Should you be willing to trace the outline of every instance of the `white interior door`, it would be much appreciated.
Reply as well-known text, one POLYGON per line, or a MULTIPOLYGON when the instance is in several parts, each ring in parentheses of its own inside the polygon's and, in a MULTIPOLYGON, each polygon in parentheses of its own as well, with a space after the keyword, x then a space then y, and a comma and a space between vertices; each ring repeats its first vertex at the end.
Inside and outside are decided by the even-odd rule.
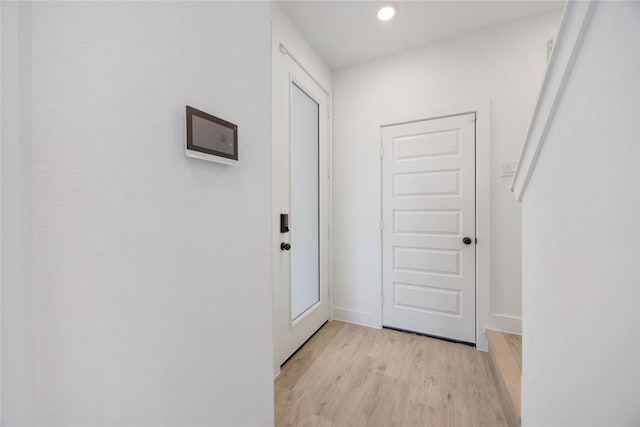
POLYGON ((274 69, 274 93, 273 183, 274 249, 273 263, 274 309, 274 355, 276 371, 307 339, 329 319, 328 274, 328 173, 328 96, 291 58, 283 57, 282 68, 274 69), (288 214, 288 231, 280 232, 280 214, 288 214))
POLYGON ((383 291, 383 325, 466 342, 475 343, 475 113, 382 127, 382 137, 383 291))

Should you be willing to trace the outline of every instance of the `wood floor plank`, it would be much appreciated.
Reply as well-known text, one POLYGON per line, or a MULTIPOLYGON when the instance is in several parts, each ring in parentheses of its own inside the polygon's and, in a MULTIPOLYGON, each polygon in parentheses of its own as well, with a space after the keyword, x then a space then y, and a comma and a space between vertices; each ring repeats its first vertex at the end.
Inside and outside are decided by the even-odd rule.
POLYGON ((327 322, 315 335, 310 338, 309 342, 298 350, 293 357, 290 358, 281 369, 281 373, 279 376, 279 386, 286 388, 290 388, 294 385, 298 378, 304 374, 325 349, 327 345, 344 326, 343 322, 327 322), (293 380, 293 384, 288 383, 293 380))
POLYGON ((275 406, 276 426, 410 426, 482 426, 501 427, 506 425, 497 386, 487 354, 468 346, 387 329, 379 330, 331 320, 284 365, 275 383, 275 406))
POLYGON ((504 333, 505 339, 520 369, 520 372, 522 369, 522 337, 523 336, 509 333, 504 333))
POLYGON ((497 330, 487 329, 487 334, 494 372, 497 378, 507 421, 510 426, 521 426, 521 368, 509 344, 505 333, 497 330))

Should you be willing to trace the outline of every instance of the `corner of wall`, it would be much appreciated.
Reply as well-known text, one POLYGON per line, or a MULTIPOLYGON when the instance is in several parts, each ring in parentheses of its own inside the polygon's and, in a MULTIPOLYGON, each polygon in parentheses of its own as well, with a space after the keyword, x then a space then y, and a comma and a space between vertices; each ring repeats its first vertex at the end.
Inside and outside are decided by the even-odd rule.
POLYGON ((491 326, 495 329, 514 334, 522 335, 522 317, 509 315, 504 314, 492 313, 491 318, 491 326))
POLYGON ((322 86, 331 92, 332 79, 330 70, 315 51, 311 45, 306 41, 299 31, 289 19, 278 5, 272 3, 271 13, 272 21, 272 36, 275 46, 278 42, 285 44, 287 49, 293 53, 296 57, 322 86))
POLYGON ((33 420, 33 302, 32 293, 31 224, 32 212, 31 189, 32 169, 31 165, 30 116, 31 83, 30 5, 26 3, 12 2, 0 2, 1 31, 0 40, 1 45, 0 104, 1 111, 0 126, 1 137, 0 158, 0 226, 2 233, 0 248, 0 316, 0 372, 1 407, 0 421, 1 425, 31 425, 33 420))

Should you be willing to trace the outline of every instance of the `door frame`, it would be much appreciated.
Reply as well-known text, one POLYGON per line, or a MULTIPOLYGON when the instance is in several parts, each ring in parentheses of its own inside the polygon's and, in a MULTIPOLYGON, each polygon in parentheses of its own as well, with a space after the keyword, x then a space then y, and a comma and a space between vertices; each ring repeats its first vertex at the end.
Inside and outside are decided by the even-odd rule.
MULTIPOLYGON (((472 243, 470 247, 461 244, 462 236, 476 237, 476 179, 475 168, 476 146, 476 112, 468 112, 453 115, 426 119, 418 121, 381 127, 381 154, 382 174, 381 185, 382 189, 381 206, 383 217, 381 229, 382 239, 382 281, 383 293, 382 316, 383 327, 402 328, 416 332, 475 345, 477 341, 476 316, 476 244, 472 243), (403 161, 394 160, 394 140, 396 136, 414 136, 427 132, 450 131, 455 127, 464 133, 459 149, 468 153, 456 158, 461 168, 468 168, 474 171, 474 175, 469 175, 468 170, 462 173, 463 181, 458 183, 461 194, 472 188, 471 192, 458 202, 450 201, 468 213, 459 218, 461 228, 459 236, 450 241, 452 236, 423 236, 423 238, 446 239, 447 243, 454 242, 460 256, 466 256, 461 265, 459 280, 455 282, 463 294, 458 319, 454 320, 450 316, 436 313, 408 314, 415 310, 404 310, 390 302, 395 300, 394 272, 389 263, 397 246, 414 246, 407 241, 401 244, 395 241, 393 213, 395 204, 393 192, 394 170, 401 169, 403 173, 426 173, 449 170, 455 167, 450 162, 456 160, 441 158, 445 166, 433 157, 420 167, 402 166, 403 161), (422 323, 429 317, 440 326, 422 323), (472 143, 469 154, 469 143, 472 143), (471 263, 471 256, 475 260, 471 263), (433 167, 428 169, 427 164, 433 167), (473 305, 469 304, 473 299, 473 305)), ((443 209, 442 205, 437 202, 439 197, 429 198, 432 204, 429 209, 443 209)), ((421 249, 432 248, 444 249, 444 246, 425 245, 424 240, 421 249)), ((405 276, 406 284, 419 285, 405 276)), ((402 209, 416 209, 404 204, 402 209)), ((454 207, 445 202, 448 210, 454 207)), ((428 209, 415 199, 411 199, 421 204, 423 209, 428 209)), ((438 286, 449 289, 448 285, 438 286)), ((447 250, 455 249, 447 245, 447 250)))
MULTIPOLYGON (((396 125, 470 113, 476 114, 476 226, 476 237, 478 241, 476 248, 476 348, 488 352, 488 341, 484 329, 490 326, 491 217, 491 162, 490 137, 491 107, 490 100, 472 100, 423 112, 397 112, 379 117, 373 121, 378 137, 378 144, 382 150, 382 127, 396 125)), ((379 285, 380 308, 376 314, 375 324, 379 327, 383 328, 383 317, 382 298, 383 290, 382 259, 383 255, 382 238, 382 230, 376 236, 376 244, 379 251, 379 268, 375 270, 375 280, 379 285)), ((379 186, 378 197, 379 216, 381 224, 383 219, 382 190, 383 181, 382 170, 382 156, 377 169, 379 186)))
MULTIPOLYGON (((333 157, 333 125, 332 121, 333 99, 331 82, 324 82, 319 72, 313 67, 314 63, 303 55, 299 58, 281 39, 287 38, 273 27, 272 36, 272 91, 278 90, 278 94, 272 93, 272 141, 289 140, 286 165, 290 162, 290 147, 289 134, 282 125, 284 114, 289 121, 290 116, 291 84, 295 83, 313 99, 317 101, 303 81, 308 79, 326 95, 326 122, 325 133, 326 147, 319 147, 326 162, 319 167, 320 193, 320 207, 321 213, 319 218, 321 225, 326 225, 327 234, 320 233, 321 275, 325 274, 324 280, 326 284, 326 303, 328 307, 328 321, 333 318, 332 285, 332 205, 333 183, 332 171, 333 157), (281 85, 284 78, 289 82, 285 94, 281 85), (288 106, 283 110, 282 99, 286 95, 288 106), (291 71, 291 64, 300 71, 299 75, 291 71), (312 65, 311 69, 306 66, 306 61, 312 65)), ((282 175, 283 162, 275 154, 276 144, 272 142, 272 196, 271 200, 272 224, 272 273, 271 277, 273 314, 272 318, 274 379, 280 374, 280 363, 277 353, 276 341, 280 335, 278 331, 278 316, 276 312, 279 308, 277 284, 277 271, 280 254, 279 244, 283 235, 279 234, 279 215, 285 204, 275 187, 281 183, 278 177, 282 175)), ((289 319, 289 329, 293 328, 318 309, 320 304, 316 304, 296 319, 291 321, 291 294, 289 297, 287 315, 289 319)), ((290 212, 290 198, 291 190, 290 186, 286 189, 289 196, 286 209, 290 212)), ((305 52, 295 41, 291 41, 292 48, 305 52)), ((290 169, 285 174, 290 178, 290 169)))
MULTIPOLYGON (((3 107, 2 98, 3 100, 2 91, 3 93, 2 82, 4 73, 2 72, 3 68, 2 59, 2 31, 0 31, 0 240, 1 242, 2 230, 2 208, 1 175, 2 177, 1 168, 1 164, 2 140, 1 136, 2 132, 2 113, 3 107)), ((1 321, 2 317, 2 309, 1 311, 2 303, 2 261, 1 244, 0 246, 0 384, 2 384, 2 332, 2 325, 1 321)), ((2 418, 2 403, 3 399, 1 389, 0 391, 0 421, 2 418)), ((0 3, 0 28, 2 21, 2 16, 3 4, 0 3)))

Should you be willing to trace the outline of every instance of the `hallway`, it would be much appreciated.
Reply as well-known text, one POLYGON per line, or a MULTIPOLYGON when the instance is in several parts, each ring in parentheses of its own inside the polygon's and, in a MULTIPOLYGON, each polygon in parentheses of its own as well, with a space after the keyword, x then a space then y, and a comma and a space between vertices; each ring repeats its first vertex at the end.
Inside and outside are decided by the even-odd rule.
POLYGON ((282 367, 281 375, 275 380, 275 426, 491 426, 497 427, 506 425, 495 378, 492 371, 489 355, 468 346, 386 329, 380 330, 337 321, 329 321, 282 367))

